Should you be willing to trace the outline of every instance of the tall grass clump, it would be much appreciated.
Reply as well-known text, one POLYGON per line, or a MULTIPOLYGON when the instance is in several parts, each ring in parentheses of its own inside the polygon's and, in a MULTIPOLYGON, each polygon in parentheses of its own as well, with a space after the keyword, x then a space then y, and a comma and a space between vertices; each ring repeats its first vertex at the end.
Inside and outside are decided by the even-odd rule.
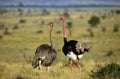
POLYGON ((109 64, 107 64, 107 65, 103 67, 101 66, 98 70, 94 71, 92 70, 90 75, 92 78, 93 79, 119 79, 120 77, 120 65, 114 62, 113 62, 109 64))

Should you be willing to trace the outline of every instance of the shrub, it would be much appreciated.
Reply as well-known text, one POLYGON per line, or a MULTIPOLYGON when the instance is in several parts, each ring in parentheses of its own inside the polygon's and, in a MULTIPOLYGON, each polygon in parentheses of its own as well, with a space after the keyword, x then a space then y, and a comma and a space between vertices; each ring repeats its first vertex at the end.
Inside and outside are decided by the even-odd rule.
POLYGON ((70 16, 67 10, 65 10, 65 12, 63 14, 64 17, 69 18, 70 18, 70 16))
POLYGON ((17 26, 19 25, 15 25, 13 28, 13 30, 20 28, 17 26))
POLYGON ((61 34, 61 30, 57 30, 59 31, 56 31, 56 34, 61 34))
POLYGON ((20 21, 18 22, 22 23, 26 23, 26 20, 24 19, 20 19, 20 21))
POLYGON ((90 76, 94 79, 119 79, 120 77, 120 65, 119 65, 114 62, 111 63, 106 65, 107 66, 101 67, 96 71, 91 71, 91 72, 90 76))
POLYGON ((43 33, 43 30, 38 30, 37 33, 41 33, 39 34, 43 33))
POLYGON ((113 32, 118 32, 119 30, 119 25, 117 24, 115 24, 113 30, 113 32))
POLYGON ((112 56, 114 54, 112 50, 108 51, 105 55, 106 56, 112 56))
POLYGON ((92 27, 96 27, 100 22, 100 18, 96 16, 92 16, 88 22, 92 27))
POLYGON ((20 75, 19 75, 15 78, 18 79, 28 79, 30 78, 25 78, 20 75))
POLYGON ((116 10, 116 12, 115 10, 116 14, 120 14, 120 10, 116 10))
POLYGON ((106 19, 108 17, 105 15, 100 16, 103 18, 101 19, 106 19))

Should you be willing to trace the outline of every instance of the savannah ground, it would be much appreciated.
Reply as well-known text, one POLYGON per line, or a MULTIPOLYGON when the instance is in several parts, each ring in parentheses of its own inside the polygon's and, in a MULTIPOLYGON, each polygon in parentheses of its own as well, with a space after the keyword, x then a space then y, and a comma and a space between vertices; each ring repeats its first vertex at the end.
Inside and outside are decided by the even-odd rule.
POLYGON ((43 10, 39 9, 22 9, 22 14, 20 10, 16 9, 5 9, 8 11, 1 14, 0 15, 0 27, 4 26, 4 27, 0 29, 0 79, 46 79, 48 76, 48 79, 90 79, 92 78, 88 75, 92 72, 90 71, 97 69, 100 65, 103 66, 109 63, 114 62, 120 64, 120 30, 117 32, 113 32, 113 29, 116 24, 120 26, 120 14, 116 14, 115 11, 119 9, 117 8, 85 8, 81 9, 46 9, 51 13, 44 15, 43 10), (83 38, 85 38, 91 41, 92 42, 92 46, 91 50, 87 53, 85 53, 83 58, 81 60, 81 67, 80 72, 78 72, 77 63, 77 61, 74 61, 73 72, 72 77, 71 75, 67 59, 64 55, 61 49, 63 44, 62 24, 60 20, 58 18, 62 16, 62 15, 66 10, 69 14, 70 16, 71 17, 67 19, 67 21, 71 21, 73 25, 72 30, 72 34, 70 37, 69 32, 68 28, 67 30, 67 36, 69 40, 72 39, 79 40, 83 38), (46 24, 52 21, 56 24, 55 25, 53 31, 52 36, 54 47, 57 51, 57 58, 51 66, 48 75, 44 67, 39 71, 38 69, 33 69, 31 65, 34 54, 36 49, 40 44, 47 43, 49 44, 49 26, 46 24), (101 22, 99 23, 97 27, 92 27, 92 29, 88 23, 88 20, 94 15, 95 15, 99 17, 101 22), (94 33, 94 37, 90 36, 88 30, 90 27, 94 33), (7 27, 8 29, 6 34, 5 32, 5 28, 7 27), (102 30, 103 27, 107 30, 103 32, 102 30))

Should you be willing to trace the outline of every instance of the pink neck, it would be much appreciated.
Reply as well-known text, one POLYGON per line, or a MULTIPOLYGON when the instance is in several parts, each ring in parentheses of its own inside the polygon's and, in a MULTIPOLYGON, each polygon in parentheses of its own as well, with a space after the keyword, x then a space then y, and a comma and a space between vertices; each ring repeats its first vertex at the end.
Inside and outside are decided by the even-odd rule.
POLYGON ((66 37, 66 22, 67 21, 63 20, 63 36, 66 37))

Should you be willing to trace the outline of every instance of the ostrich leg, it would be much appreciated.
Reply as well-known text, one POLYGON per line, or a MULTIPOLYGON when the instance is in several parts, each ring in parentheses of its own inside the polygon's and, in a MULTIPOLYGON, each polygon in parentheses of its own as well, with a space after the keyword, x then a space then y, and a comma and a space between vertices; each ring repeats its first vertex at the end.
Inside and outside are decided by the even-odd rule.
POLYGON ((69 67, 70 65, 71 75, 72 73, 72 64, 73 64, 71 59, 69 59, 69 67))
POLYGON ((78 57, 78 70, 80 73, 80 59, 78 57))
POLYGON ((39 65, 38 69, 40 70, 41 66, 41 60, 39 60, 39 65))
POLYGON ((49 79, 49 67, 50 66, 46 67, 47 75, 46 74, 46 79, 49 79))

